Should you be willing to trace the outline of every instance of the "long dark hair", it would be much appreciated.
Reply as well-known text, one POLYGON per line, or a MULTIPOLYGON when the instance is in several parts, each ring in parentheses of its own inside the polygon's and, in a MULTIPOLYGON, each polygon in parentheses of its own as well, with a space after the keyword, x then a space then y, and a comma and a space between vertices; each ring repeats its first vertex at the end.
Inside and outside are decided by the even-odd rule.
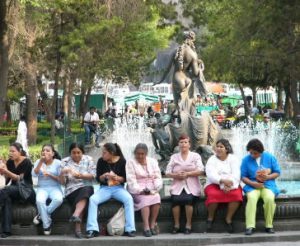
POLYGON ((20 143, 16 142, 14 144, 13 142, 10 146, 10 147, 14 147, 18 150, 17 151, 21 153, 21 156, 25 156, 26 158, 27 154, 25 150, 24 150, 22 145, 20 143))
POLYGON ((110 143, 105 143, 103 146, 109 153, 115 156, 120 156, 121 159, 124 159, 124 156, 119 145, 117 143, 113 143, 109 142, 110 143))
POLYGON ((42 146, 42 150, 44 147, 50 147, 54 153, 53 159, 56 159, 61 160, 61 157, 58 152, 57 152, 52 144, 45 144, 42 146))

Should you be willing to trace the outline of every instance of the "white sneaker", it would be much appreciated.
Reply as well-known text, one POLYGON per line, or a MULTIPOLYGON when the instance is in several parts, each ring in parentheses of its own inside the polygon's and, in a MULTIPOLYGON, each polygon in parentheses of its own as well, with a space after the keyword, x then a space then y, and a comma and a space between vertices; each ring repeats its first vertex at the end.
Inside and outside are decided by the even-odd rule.
POLYGON ((44 235, 48 235, 47 236, 51 234, 51 226, 49 227, 44 229, 44 235))
POLYGON ((39 225, 41 223, 41 219, 40 214, 38 214, 34 217, 33 222, 35 225, 39 225))

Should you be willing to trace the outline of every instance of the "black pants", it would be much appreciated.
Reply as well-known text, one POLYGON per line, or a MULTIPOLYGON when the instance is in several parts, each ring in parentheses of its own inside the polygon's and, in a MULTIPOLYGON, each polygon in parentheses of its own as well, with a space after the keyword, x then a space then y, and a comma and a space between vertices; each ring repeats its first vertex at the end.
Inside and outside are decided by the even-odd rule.
POLYGON ((2 232, 10 233, 11 232, 12 214, 12 202, 21 199, 19 192, 18 186, 14 185, 12 185, 5 187, 6 188, 0 190, 0 205, 2 208, 2 232))

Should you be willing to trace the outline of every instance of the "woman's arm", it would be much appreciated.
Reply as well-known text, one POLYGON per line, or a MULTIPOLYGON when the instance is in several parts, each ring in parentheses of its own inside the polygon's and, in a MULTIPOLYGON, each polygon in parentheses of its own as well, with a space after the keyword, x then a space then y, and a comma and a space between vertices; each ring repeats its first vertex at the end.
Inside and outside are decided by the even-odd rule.
POLYGON ((134 165, 134 161, 133 160, 129 160, 126 164, 126 169, 127 183, 130 193, 135 194, 140 194, 143 190, 140 186, 137 181, 134 165))
POLYGON ((35 166, 33 170, 35 175, 38 175, 40 172, 42 165, 44 161, 42 158, 40 159, 39 159, 37 164, 35 166))
POLYGON ((264 188, 264 184, 259 182, 253 181, 252 181, 248 178, 247 177, 243 177, 242 180, 245 184, 249 185, 257 189, 262 188, 264 188))
POLYGON ((153 165, 154 173, 154 184, 156 191, 158 191, 162 188, 163 184, 161 173, 161 171, 159 167, 158 163, 154 158, 152 165, 153 165))

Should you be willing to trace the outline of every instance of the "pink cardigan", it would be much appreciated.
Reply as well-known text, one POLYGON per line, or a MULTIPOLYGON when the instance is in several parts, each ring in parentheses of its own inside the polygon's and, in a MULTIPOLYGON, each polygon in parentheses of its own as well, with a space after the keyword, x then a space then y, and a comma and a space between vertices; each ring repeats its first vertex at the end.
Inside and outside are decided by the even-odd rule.
MULTIPOLYGON (((181 153, 172 154, 169 164, 167 165, 166 174, 177 173, 177 172, 186 171, 184 172, 200 170, 198 171, 204 171, 204 165, 203 167, 201 156, 197 153, 193 152, 189 152, 187 159, 184 161, 181 156, 181 153)), ((184 180, 174 179, 171 187, 170 192, 173 195, 180 195, 183 189, 183 187, 187 186, 187 187, 191 193, 195 196, 200 196, 201 186, 199 179, 199 177, 188 177, 188 178, 184 180)))
POLYGON ((155 159, 148 157, 147 158, 146 162, 147 162, 146 166, 144 166, 140 164, 134 159, 127 161, 126 166, 126 172, 127 188, 130 194, 140 194, 146 187, 152 191, 159 191, 162 187, 162 181, 161 172, 159 168, 158 163, 155 159))

